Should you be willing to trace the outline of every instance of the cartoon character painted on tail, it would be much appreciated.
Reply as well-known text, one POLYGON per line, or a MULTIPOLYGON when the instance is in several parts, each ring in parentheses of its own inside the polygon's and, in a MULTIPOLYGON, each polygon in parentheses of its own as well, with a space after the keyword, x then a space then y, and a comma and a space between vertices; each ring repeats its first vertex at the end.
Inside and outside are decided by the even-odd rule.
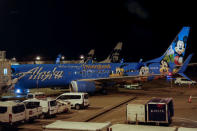
POLYGON ((183 39, 183 41, 177 39, 176 44, 174 49, 175 49, 174 63, 177 65, 182 65, 183 63, 183 58, 185 50, 187 40, 187 36, 186 35, 183 39))
POLYGON ((189 33, 190 28, 188 27, 184 27, 174 40, 171 45, 168 49, 164 58, 164 60, 168 63, 174 63, 176 65, 182 65, 183 63, 183 58, 185 54, 186 44, 187 46, 187 41, 189 33))

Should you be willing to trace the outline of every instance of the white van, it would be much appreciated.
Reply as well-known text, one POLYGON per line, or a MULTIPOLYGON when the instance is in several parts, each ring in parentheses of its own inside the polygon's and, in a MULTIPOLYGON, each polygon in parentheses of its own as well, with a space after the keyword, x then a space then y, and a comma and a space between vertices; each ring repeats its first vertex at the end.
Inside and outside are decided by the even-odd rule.
POLYGON ((42 112, 44 117, 53 116, 55 116, 57 113, 58 108, 56 100, 52 99, 49 99, 49 98, 45 100, 38 100, 40 101, 40 105, 42 108, 42 112))
POLYGON ((78 110, 82 108, 90 106, 89 105, 88 95, 87 93, 69 92, 71 93, 66 93, 62 94, 55 99, 58 100, 69 101, 71 103, 71 107, 73 107, 78 110))
POLYGON ((19 122, 24 122, 25 120, 25 107, 24 103, 20 103, 13 101, 6 101, 4 102, 0 102, 0 123, 4 123, 7 124, 12 125, 19 122))
POLYGON ((42 114, 42 107, 40 105, 40 101, 37 101, 37 99, 29 99, 22 102, 25 104, 26 110, 26 120, 33 120, 40 117, 42 114))
POLYGON ((46 95, 42 92, 37 92, 33 93, 28 93, 26 97, 28 99, 34 99, 32 98, 41 99, 46 99, 46 95))

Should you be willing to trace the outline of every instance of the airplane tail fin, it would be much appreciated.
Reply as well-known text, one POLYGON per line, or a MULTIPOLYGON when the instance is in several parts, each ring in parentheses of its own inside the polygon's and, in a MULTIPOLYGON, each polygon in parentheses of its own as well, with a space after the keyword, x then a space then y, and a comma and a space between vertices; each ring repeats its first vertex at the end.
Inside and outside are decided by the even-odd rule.
POLYGON ((100 62, 101 63, 112 63, 110 62, 114 63, 119 62, 120 58, 119 59, 120 52, 122 49, 123 42, 122 44, 122 42, 118 42, 114 49, 113 50, 110 54, 104 61, 100 62))
POLYGON ((183 59, 185 54, 187 43, 188 38, 190 29, 190 27, 183 27, 181 31, 179 33, 175 38, 170 46, 164 54, 163 56, 165 57, 162 59, 169 63, 174 63, 176 65, 182 65, 183 63, 183 59))
POLYGON ((84 59, 86 59, 84 63, 90 63, 88 64, 93 63, 93 59, 95 52, 95 50, 93 49, 91 49, 86 58, 84 59))
POLYGON ((160 57, 149 61, 145 63, 154 63, 161 62, 162 60, 167 62, 168 63, 174 63, 176 65, 181 65, 183 64, 183 60, 185 53, 187 44, 187 40, 189 35, 190 27, 183 27, 176 37, 175 38, 171 44, 168 48, 166 52, 160 57))
POLYGON ((56 59, 56 63, 55 61, 56 64, 60 64, 60 60, 62 55, 60 53, 56 59))

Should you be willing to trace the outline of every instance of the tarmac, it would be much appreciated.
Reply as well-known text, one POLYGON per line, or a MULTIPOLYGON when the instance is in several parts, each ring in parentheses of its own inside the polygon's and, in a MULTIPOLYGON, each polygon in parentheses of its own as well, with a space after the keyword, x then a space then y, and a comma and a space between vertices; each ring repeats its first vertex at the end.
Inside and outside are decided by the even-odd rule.
POLYGON ((175 112, 171 126, 182 127, 197 128, 197 99, 192 99, 191 103, 188 102, 188 98, 192 95, 193 97, 197 96, 197 85, 189 87, 190 86, 179 86, 169 83, 164 80, 159 80, 157 81, 148 82, 143 85, 142 90, 132 90, 124 89, 120 88, 118 91, 110 92, 106 95, 98 94, 89 97, 90 107, 80 110, 71 110, 71 112, 62 114, 58 114, 55 118, 43 119, 38 119, 31 123, 27 123, 20 125, 17 129, 21 131, 33 131, 42 130, 42 126, 49 124, 57 120, 70 121, 77 121, 104 122, 110 122, 113 124, 121 123, 119 124, 125 124, 126 120, 126 104, 132 102, 133 99, 149 99, 153 97, 157 97, 164 98, 169 97, 173 98, 174 106, 174 112, 175 112))

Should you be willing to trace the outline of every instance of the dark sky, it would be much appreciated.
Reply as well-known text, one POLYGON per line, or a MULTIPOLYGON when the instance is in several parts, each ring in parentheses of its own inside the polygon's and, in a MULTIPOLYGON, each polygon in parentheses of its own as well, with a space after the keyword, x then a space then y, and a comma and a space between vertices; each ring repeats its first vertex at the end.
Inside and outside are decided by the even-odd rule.
MULTIPOLYGON (((0 50, 6 50, 8 58, 15 57, 18 59, 27 58, 39 54, 50 59, 54 59, 60 53, 64 55, 68 59, 77 59, 80 54, 85 54, 92 48, 96 49, 96 56, 99 61, 105 58, 119 41, 123 41, 123 49, 122 56, 128 61, 137 61, 141 58, 148 60, 161 56, 169 46, 171 42, 183 26, 191 26, 191 32, 189 38, 189 43, 186 55, 190 53, 197 53, 196 39, 197 32, 197 28, 195 23, 196 11, 195 3, 184 2, 178 1, 170 2, 162 0, 155 1, 150 2, 150 0, 0 0, 0 50)), ((197 61, 197 54, 194 57, 193 61, 197 61)))

